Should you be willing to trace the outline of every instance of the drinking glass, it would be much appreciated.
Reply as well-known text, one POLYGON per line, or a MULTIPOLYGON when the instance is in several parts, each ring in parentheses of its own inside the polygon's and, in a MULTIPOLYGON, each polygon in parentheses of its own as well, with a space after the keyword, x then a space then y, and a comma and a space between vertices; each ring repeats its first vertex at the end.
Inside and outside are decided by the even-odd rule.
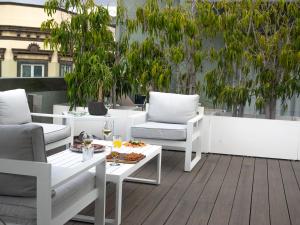
POLYGON ((83 161, 86 161, 92 159, 94 155, 94 147, 90 146, 83 146, 82 149, 82 153, 83 161))
POLYGON ((104 104, 108 111, 106 115, 104 116, 109 117, 110 116, 109 113, 109 111, 112 107, 111 99, 109 97, 105 97, 104 100, 104 104))
POLYGON ((104 139, 105 140, 107 140, 111 135, 113 131, 114 123, 113 125, 113 120, 105 120, 105 123, 102 131, 104 139))
MULTIPOLYGON (((121 148, 122 146, 122 139, 120 135, 114 135, 113 138, 113 146, 114 152, 118 152, 116 150, 121 148)), ((116 162, 116 154, 112 154, 113 159, 113 163, 111 163, 111 166, 119 166, 120 164, 116 162)))

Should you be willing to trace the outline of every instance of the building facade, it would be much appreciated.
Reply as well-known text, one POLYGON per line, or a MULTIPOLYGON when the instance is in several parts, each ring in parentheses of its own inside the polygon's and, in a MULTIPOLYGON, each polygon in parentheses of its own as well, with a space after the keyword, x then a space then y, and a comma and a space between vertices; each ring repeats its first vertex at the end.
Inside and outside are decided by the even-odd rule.
MULTIPOLYGON (((23 3, 9 2, 0 2, 0 77, 4 78, 25 77, 55 77, 64 76, 64 73, 72 69, 72 59, 69 57, 62 57, 58 52, 45 48, 43 42, 49 33, 41 31, 40 27, 43 21, 47 20, 47 16, 42 5, 36 5, 23 3)), ((59 22, 71 16, 66 11, 58 10, 55 16, 56 21, 59 22)))

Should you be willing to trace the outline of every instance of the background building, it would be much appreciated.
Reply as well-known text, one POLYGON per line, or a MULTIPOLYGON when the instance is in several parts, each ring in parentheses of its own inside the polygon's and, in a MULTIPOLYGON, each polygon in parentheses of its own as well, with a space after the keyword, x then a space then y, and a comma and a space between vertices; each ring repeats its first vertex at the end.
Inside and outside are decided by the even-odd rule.
MULTIPOLYGON (((0 69, 0 76, 4 78, 23 77, 54 77, 63 76, 64 72, 70 70, 72 66, 72 62, 71 58, 60 57, 58 53, 45 48, 43 42, 48 34, 47 32, 42 32, 40 28, 42 22, 46 20, 47 16, 44 11, 43 5, 36 5, 27 3, 9 2, 0 2, 0 69)), ((55 14, 55 19, 59 22, 63 19, 68 19, 69 14, 60 10, 55 14)))

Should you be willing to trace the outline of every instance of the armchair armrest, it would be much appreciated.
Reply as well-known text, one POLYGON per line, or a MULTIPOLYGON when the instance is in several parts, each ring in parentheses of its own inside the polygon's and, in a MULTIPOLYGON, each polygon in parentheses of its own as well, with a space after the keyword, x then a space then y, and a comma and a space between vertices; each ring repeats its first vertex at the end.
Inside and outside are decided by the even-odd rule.
POLYGON ((198 115, 194 117, 187 122, 187 124, 193 124, 193 125, 198 122, 202 120, 203 118, 203 114, 199 115, 198 115))
POLYGON ((17 175, 31 176, 35 177, 44 176, 46 172, 47 173, 51 171, 51 165, 46 163, 40 162, 26 161, 22 160, 4 159, 0 159, 0 173, 14 174, 17 175))
POLYGON ((191 142, 200 135, 200 131, 201 127, 200 127, 202 119, 203 119, 203 115, 198 115, 188 121, 187 124, 187 138, 189 142, 191 142))
POLYGON ((141 112, 139 113, 138 113, 134 115, 132 115, 128 117, 127 137, 128 141, 131 137, 131 127, 135 125, 145 123, 147 120, 147 112, 141 112))
POLYGON ((72 117, 69 117, 71 116, 60 114, 62 115, 58 114, 53 114, 37 113, 31 113, 31 116, 37 117, 41 117, 54 118, 68 119, 72 119, 72 117))
POLYGON ((52 166, 52 171, 56 169, 57 168, 61 168, 61 171, 60 169, 59 174, 55 174, 55 176, 53 176, 51 182, 51 186, 53 189, 58 187, 69 181, 75 177, 92 168, 95 167, 100 164, 106 162, 106 157, 104 154, 100 154, 102 155, 95 156, 91 159, 82 163, 79 165, 75 167, 69 168, 52 166))
POLYGON ((138 113, 134 115, 129 116, 130 124, 133 125, 144 123, 146 122, 147 118, 147 112, 142 112, 138 113))

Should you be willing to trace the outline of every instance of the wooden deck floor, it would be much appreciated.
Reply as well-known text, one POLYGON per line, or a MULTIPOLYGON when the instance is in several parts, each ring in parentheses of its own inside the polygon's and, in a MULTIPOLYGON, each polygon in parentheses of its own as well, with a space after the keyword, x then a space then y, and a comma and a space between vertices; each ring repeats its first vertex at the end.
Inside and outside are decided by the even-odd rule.
MULTIPOLYGON (((300 224, 300 162, 254 158, 230 156, 208 154, 203 156, 201 161, 190 174, 183 171, 183 153, 164 151, 162 166, 162 183, 158 186, 128 183, 124 185, 123 193, 122 225, 248 225, 295 225, 300 224)), ((112 216, 114 203, 113 187, 109 185, 107 197, 107 215, 112 216)), ((151 163, 138 172, 138 176, 153 177, 155 170, 155 163, 151 163)), ((86 223, 70 222, 66 225, 83 225, 86 223)), ((89 207, 85 211, 92 214, 93 209, 89 207)))

